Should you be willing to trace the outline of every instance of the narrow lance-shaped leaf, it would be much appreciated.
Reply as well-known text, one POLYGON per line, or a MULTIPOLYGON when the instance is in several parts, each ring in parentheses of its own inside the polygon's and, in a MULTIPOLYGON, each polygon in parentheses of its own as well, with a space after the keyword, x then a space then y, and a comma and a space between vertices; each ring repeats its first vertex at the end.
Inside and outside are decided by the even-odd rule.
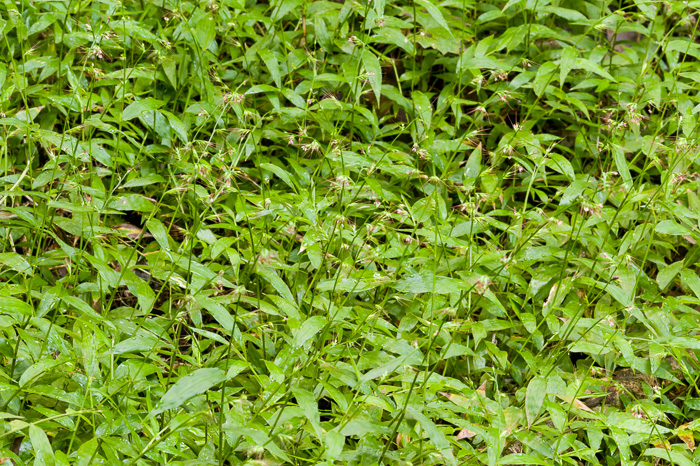
POLYGON ((530 382, 527 387, 525 401, 526 414, 528 425, 532 425, 539 415, 546 394, 547 382, 543 376, 535 376, 530 382))
POLYGON ((36 460, 35 464, 40 464, 46 466, 53 466, 55 463, 55 456, 50 442, 45 432, 41 428, 36 425, 29 425, 29 437, 36 456, 36 460))
POLYGON ((432 3, 428 0, 415 0, 417 4, 423 6, 428 12, 428 13, 438 24, 452 35, 452 34, 448 25, 438 7, 432 3))
POLYGON ((161 399, 156 408, 149 413, 149 417, 153 417, 167 410, 177 408, 193 397, 203 393, 226 380, 226 375, 223 370, 214 368, 204 368, 197 370, 190 374, 179 379, 165 394, 161 399))
POLYGON ((435 423, 422 413, 411 407, 406 408, 407 415, 418 421, 422 429, 427 433, 430 440, 437 450, 442 454, 446 464, 453 465, 457 464, 456 460, 452 452, 451 446, 445 435, 435 424, 435 423))
POLYGON ((370 50, 365 50, 362 55, 363 64, 368 75, 368 80, 371 86, 377 102, 380 103, 381 93, 382 73, 379 61, 375 55, 370 50))
POLYGON ((278 61, 274 53, 267 49, 260 49, 258 53, 268 69, 274 81, 276 86, 280 89, 282 88, 281 75, 278 61))
POLYGON ((271 284, 276 291, 286 300, 291 304, 295 304, 296 301, 293 296, 291 291, 287 285, 279 276, 274 270, 263 267, 259 267, 257 270, 257 274, 259 275, 271 284))
POLYGON ((314 395, 310 392, 301 388, 295 387, 292 390, 299 406, 308 420, 309 420, 316 434, 319 439, 323 438, 323 431, 320 424, 320 414, 318 408, 318 403, 314 395))
POLYGON ((306 320, 301 327, 296 333, 294 339, 293 347, 299 348, 317 333, 325 325, 327 321, 324 317, 318 316, 313 316, 306 320))
POLYGON ((122 114, 122 120, 130 120, 136 118, 146 112, 155 110, 161 107, 165 103, 161 101, 150 97, 134 102, 125 108, 122 114))
POLYGON ((568 74, 574 66, 578 53, 573 47, 569 46, 563 49, 560 61, 560 86, 564 86, 563 85, 568 74))

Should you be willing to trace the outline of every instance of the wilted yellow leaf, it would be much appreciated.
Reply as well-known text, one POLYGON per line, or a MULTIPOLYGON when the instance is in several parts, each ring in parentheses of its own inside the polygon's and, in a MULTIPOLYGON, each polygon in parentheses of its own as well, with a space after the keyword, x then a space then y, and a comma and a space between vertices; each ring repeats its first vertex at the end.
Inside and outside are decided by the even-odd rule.
POLYGON ((694 451, 695 445, 694 437, 693 432, 686 430, 679 430, 677 433, 678 437, 686 444, 691 451, 694 451))

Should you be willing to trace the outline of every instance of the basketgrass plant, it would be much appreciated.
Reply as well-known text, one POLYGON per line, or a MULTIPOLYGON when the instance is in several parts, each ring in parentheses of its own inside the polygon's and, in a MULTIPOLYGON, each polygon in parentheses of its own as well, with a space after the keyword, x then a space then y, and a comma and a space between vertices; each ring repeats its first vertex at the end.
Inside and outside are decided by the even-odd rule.
POLYGON ((699 427, 698 363, 700 222, 698 123, 700 79, 699 1, 421 0, 325 1, 23 0, 0 3, 0 376, 0 456, 8 465, 227 464, 694 465, 700 462, 694 439, 699 427))

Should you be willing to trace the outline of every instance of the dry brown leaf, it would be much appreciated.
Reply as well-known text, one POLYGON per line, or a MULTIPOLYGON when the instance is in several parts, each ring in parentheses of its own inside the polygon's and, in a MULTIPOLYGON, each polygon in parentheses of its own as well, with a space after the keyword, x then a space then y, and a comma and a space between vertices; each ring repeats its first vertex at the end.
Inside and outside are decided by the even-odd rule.
POLYGON ((574 406, 580 409, 590 412, 595 412, 583 402, 579 399, 575 399, 574 402, 574 406))
POLYGON ((456 437, 456 440, 459 440, 467 438, 472 438, 476 436, 477 434, 473 432, 468 429, 465 428, 460 431, 456 437))
POLYGON ((596 412, 593 410, 582 401, 579 399, 564 395, 557 394, 556 396, 567 403, 571 404, 575 407, 592 413, 596 412))
POLYGON ((401 433, 398 433, 397 436, 396 440, 396 444, 401 447, 404 447, 410 444, 412 440, 411 437, 401 433))
POLYGON ((6 211, 0 211, 0 220, 4 220, 18 218, 18 216, 17 214, 6 211))

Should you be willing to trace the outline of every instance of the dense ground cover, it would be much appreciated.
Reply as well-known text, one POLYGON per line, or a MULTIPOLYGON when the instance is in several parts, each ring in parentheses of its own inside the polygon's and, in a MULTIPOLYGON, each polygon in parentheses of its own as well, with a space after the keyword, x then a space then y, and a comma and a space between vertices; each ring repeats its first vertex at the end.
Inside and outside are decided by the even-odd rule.
POLYGON ((700 79, 697 2, 512 0, 507 2, 446 0, 348 2, 312 1, 33 1, 0 4, 0 236, 0 355, 0 456, 16 464, 447 464, 696 465, 700 460, 694 444, 700 411, 698 387, 700 211, 697 141, 700 79))

